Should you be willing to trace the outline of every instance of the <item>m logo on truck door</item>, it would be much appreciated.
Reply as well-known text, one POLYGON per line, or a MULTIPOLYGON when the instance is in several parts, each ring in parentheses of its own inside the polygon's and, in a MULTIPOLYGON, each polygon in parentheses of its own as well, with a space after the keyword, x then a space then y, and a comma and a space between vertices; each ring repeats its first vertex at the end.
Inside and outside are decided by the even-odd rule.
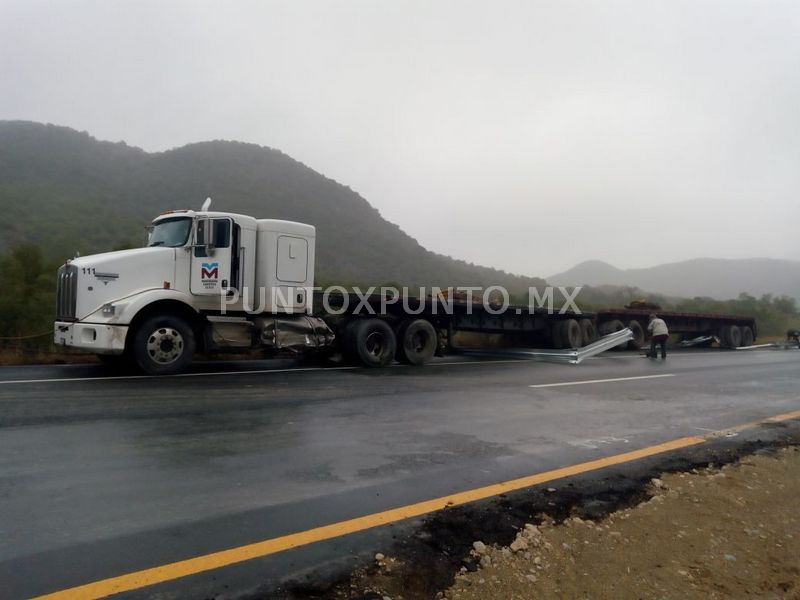
POLYGON ((218 279, 219 275, 219 262, 207 263, 203 262, 201 265, 201 280, 218 279))
POLYGON ((234 262, 234 242, 239 245, 238 238, 233 235, 234 230, 232 220, 226 217, 215 217, 211 221, 201 220, 195 227, 195 233, 191 255, 190 292, 196 295, 218 296, 221 288, 227 288, 232 278, 234 262), (207 228, 213 226, 214 236, 206 236, 207 228), (212 245, 206 245, 207 241, 211 241, 212 245))

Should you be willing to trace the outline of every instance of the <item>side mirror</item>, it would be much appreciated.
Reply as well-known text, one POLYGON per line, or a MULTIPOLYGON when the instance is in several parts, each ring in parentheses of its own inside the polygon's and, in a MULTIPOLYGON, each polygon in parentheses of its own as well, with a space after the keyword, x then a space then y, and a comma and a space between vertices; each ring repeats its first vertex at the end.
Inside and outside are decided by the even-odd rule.
POLYGON ((214 223, 212 219, 208 217, 202 217, 197 219, 195 245, 204 247, 206 256, 212 256, 215 245, 214 233, 215 233, 214 223))

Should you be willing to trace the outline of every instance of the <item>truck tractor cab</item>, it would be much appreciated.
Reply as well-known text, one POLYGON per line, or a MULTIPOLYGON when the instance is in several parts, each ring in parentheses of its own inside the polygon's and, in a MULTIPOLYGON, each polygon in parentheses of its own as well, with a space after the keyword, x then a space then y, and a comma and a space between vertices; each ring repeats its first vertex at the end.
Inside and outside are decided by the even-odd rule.
POLYGON ((175 210, 162 213, 148 226, 145 247, 80 257, 66 262, 58 271, 56 321, 54 325, 54 343, 96 353, 105 362, 135 362, 148 374, 169 374, 186 368, 195 349, 214 349, 218 347, 248 348, 259 338, 253 327, 257 316, 276 313, 293 315, 310 314, 314 273, 315 227, 281 220, 257 219, 247 215, 208 211, 208 200, 201 211, 175 210))

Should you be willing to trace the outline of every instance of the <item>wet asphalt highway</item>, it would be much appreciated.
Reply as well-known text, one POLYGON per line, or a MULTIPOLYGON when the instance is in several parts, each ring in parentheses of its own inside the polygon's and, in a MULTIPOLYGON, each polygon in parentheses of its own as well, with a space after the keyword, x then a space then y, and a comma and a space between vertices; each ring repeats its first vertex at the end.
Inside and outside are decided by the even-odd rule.
MULTIPOLYGON (((0 367, 0 598, 29 597, 489 484, 800 409, 800 351, 675 351, 665 363, 623 353, 609 353, 578 366, 478 357, 443 358, 424 368, 397 366, 383 370, 298 368, 290 362, 205 363, 186 376, 110 378, 97 366, 0 367), (626 379, 577 385, 530 387, 619 378, 626 379)), ((125 597, 203 597, 245 593, 264 583, 303 572, 348 555, 375 553, 389 534, 375 529, 128 593, 125 597)))

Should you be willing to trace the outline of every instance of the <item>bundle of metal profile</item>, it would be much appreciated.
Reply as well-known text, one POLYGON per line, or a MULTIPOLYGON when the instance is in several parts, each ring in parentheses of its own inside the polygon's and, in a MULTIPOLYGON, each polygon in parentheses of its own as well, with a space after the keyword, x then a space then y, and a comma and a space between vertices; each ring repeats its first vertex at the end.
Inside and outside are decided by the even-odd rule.
POLYGON ((700 336, 695 338, 681 341, 680 344, 681 347, 689 347, 706 344, 712 342, 720 343, 720 339, 716 336, 700 336))
POLYGON ((544 349, 497 349, 475 350, 459 349, 460 353, 485 356, 489 354, 531 359, 566 364, 579 364, 586 359, 626 343, 634 337, 631 329, 625 328, 619 331, 609 334, 584 347, 580 348, 562 350, 544 349))

